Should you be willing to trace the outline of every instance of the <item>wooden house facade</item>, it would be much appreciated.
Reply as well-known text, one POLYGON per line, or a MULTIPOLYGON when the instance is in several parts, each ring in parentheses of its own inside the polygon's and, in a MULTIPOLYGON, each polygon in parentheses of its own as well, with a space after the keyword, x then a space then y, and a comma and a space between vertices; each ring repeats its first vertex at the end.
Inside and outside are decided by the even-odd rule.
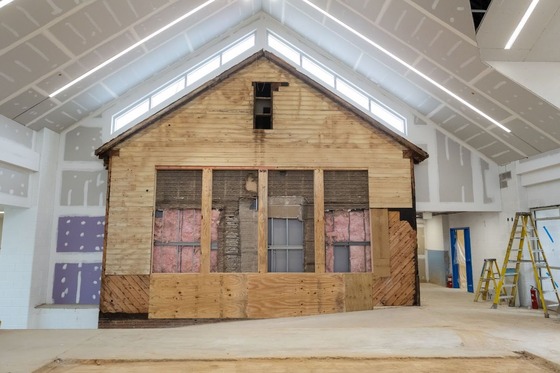
POLYGON ((417 271, 413 164, 428 157, 424 151, 384 127, 270 53, 259 52, 101 147, 95 153, 105 161, 109 172, 109 181, 100 311, 106 318, 112 315, 146 315, 150 319, 237 318, 263 318, 367 310, 380 305, 416 305, 419 300, 417 271))

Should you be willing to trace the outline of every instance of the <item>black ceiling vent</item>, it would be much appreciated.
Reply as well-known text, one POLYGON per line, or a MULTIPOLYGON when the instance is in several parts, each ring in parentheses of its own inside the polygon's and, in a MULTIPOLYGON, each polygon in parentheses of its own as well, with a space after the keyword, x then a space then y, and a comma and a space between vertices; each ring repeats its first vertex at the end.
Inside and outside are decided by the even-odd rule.
POLYGON ((475 31, 477 31, 490 4, 492 0, 470 0, 471 9, 475 31))

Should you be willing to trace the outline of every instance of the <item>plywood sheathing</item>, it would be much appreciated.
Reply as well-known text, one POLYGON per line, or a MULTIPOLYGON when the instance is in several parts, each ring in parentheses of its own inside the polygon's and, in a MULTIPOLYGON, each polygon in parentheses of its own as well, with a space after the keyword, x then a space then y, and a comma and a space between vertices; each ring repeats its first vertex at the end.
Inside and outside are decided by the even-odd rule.
POLYGON ((378 278, 375 273, 292 273, 186 274, 155 274, 151 275, 149 318, 260 318, 307 315, 371 309, 376 306, 393 306, 414 305, 416 297, 415 276, 415 231, 407 221, 401 221, 399 212, 388 212, 389 221, 391 264, 391 278, 378 278))
POLYGON ((100 312, 105 313, 125 313, 129 314, 148 313, 150 280, 148 275, 128 275, 126 276, 102 276, 102 283, 103 291, 101 292, 100 307, 100 312))

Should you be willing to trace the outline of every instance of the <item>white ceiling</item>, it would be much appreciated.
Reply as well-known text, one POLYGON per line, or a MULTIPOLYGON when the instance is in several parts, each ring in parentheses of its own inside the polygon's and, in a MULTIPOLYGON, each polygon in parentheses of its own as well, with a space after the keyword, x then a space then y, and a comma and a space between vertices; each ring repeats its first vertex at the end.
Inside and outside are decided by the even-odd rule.
MULTIPOLYGON (((371 81, 383 91, 408 105, 422 121, 429 120, 500 164, 548 151, 560 147, 560 109, 500 73, 481 60, 478 44, 489 50, 500 50, 530 0, 494 0, 477 36, 474 31, 468 0, 312 0, 313 4, 333 15, 512 130, 509 134, 382 53, 373 46, 300 0, 217 0, 192 17, 186 19, 53 98, 47 97, 50 93, 204 2, 168 0, 15 0, 0 11, 0 114, 36 130, 46 127, 59 132, 106 106, 114 100, 179 61, 190 58, 191 54, 216 38, 222 38, 257 13, 264 12, 312 47, 324 50, 326 58, 332 57, 353 70, 362 79, 371 81)), ((541 0, 534 16, 511 53, 523 60, 558 59, 560 52, 555 37, 559 31, 558 0, 541 0)))

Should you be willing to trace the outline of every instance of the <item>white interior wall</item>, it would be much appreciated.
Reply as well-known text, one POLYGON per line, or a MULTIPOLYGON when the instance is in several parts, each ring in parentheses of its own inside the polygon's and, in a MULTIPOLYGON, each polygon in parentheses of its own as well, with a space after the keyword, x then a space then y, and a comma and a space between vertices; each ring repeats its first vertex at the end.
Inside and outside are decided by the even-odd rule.
POLYGON ((424 219, 425 239, 425 246, 427 250, 443 251, 445 250, 444 243, 443 226, 442 215, 435 215, 428 219, 424 219))
POLYGON ((30 296, 35 233, 37 212, 37 208, 5 207, 4 222, 3 226, 4 230, 0 252, 0 328, 5 329, 24 329, 28 327, 29 302, 30 296))

